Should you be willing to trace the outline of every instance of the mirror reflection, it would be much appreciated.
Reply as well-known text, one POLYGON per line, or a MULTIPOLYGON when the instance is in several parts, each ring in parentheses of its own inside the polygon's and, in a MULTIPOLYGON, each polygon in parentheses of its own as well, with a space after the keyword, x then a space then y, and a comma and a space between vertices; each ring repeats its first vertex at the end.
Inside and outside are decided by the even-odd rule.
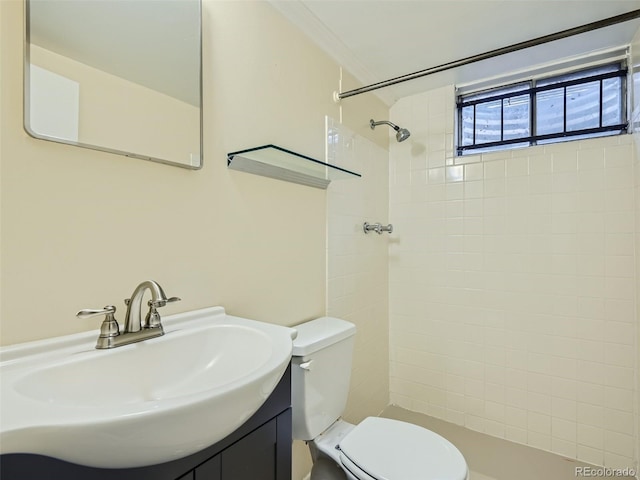
POLYGON ((25 130, 34 137, 195 169, 202 167, 201 132, 201 0, 26 0, 25 93, 25 130))

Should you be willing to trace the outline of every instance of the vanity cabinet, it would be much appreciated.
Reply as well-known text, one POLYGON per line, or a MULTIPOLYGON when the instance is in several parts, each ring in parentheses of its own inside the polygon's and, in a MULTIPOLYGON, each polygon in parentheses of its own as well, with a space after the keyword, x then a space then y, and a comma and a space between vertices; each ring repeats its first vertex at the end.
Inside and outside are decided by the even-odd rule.
POLYGON ((195 480, 261 480, 279 480, 276 457, 273 453, 277 451, 277 418, 262 426, 233 445, 195 469, 195 480))
POLYGON ((126 469, 100 469, 83 466, 44 456, 29 454, 5 454, 0 457, 0 479, 7 480, 37 479, 42 480, 291 480, 292 419, 291 414, 291 374, 289 366, 273 393, 254 415, 237 430, 221 441, 201 451, 184 458, 154 466, 126 469))

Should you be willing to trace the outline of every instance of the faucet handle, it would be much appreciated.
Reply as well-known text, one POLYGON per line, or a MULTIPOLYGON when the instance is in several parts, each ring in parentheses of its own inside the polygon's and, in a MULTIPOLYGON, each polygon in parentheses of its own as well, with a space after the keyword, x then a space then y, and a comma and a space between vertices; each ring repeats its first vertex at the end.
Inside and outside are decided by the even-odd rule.
POLYGON ((99 349, 110 348, 112 345, 113 339, 120 334, 119 326, 115 317, 116 307, 112 305, 108 305, 101 309, 88 309, 80 310, 76 315, 78 318, 83 319, 89 318, 100 315, 106 315, 105 320, 101 323, 100 333, 95 347, 99 349))
POLYGON ((148 313, 147 313, 143 327, 149 329, 154 328, 158 328, 162 330, 161 318, 155 306, 154 306, 150 300, 149 304, 150 308, 148 313))
POLYGON ((108 305, 101 309, 84 309, 77 312, 76 317, 81 319, 85 319, 100 315, 109 315, 109 314, 113 315, 116 311, 116 307, 112 305, 108 305))
POLYGON ((148 302, 148 306, 154 308, 164 307, 167 303, 173 303, 171 302, 181 301, 181 298, 177 297, 171 297, 167 299, 150 300, 148 302))
POLYGON ((147 303, 149 307, 149 311, 146 316, 144 324, 143 324, 145 328, 158 328, 162 329, 161 320, 160 314, 158 313, 157 308, 165 306, 168 303, 182 300, 178 297, 172 297, 167 299, 165 298, 157 300, 149 300, 147 303))

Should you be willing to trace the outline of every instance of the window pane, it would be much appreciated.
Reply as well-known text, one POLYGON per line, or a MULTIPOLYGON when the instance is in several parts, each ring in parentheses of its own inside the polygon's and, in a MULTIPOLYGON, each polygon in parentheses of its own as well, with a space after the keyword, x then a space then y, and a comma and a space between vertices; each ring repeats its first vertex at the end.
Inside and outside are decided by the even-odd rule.
POLYGON ((619 124, 623 123, 622 116, 622 91, 621 84, 622 80, 618 76, 618 78, 607 79, 603 80, 603 114, 602 125, 607 126, 619 124))
POLYGON ((566 87, 567 115, 566 131, 572 131, 593 128, 598 128, 600 125, 600 82, 596 81, 583 84, 566 87))
POLYGON ((537 135, 543 135, 555 133, 560 133, 564 131, 564 88, 544 91, 536 93, 536 119, 537 135))
POLYGON ((520 95, 522 96, 511 97, 503 100, 503 139, 508 140, 516 138, 521 138, 530 136, 530 95, 520 95))
POLYGON ((607 131, 595 133, 591 133, 562 137, 553 138, 542 140, 538 140, 536 143, 539 145, 558 143, 578 140, 609 136, 622 134, 624 132, 621 130, 615 130, 611 131, 607 131))
POLYGON ((458 97, 459 133, 458 154, 466 154, 512 148, 525 145, 544 144, 623 133, 626 129, 625 65, 623 61, 566 73, 543 79, 533 80, 477 92, 458 97), (615 131, 606 131, 610 126, 619 126, 615 131), (612 76, 611 78, 593 79, 594 76, 612 76), (590 130, 597 133, 582 134, 582 130, 590 130))
POLYGON ((587 77, 618 71, 621 69, 619 64, 611 64, 570 73, 539 80, 536 82, 538 86, 543 86, 587 77))
POLYGON ((501 100, 498 100, 476 105, 476 144, 480 144, 485 143, 499 141, 501 140, 501 100))
POLYGON ((468 150, 463 151, 463 155, 470 155, 482 153, 492 152, 504 150, 511 150, 517 148, 522 148, 531 146, 529 142, 517 142, 519 143, 508 144, 504 144, 487 147, 476 148, 468 150))
POLYGON ((469 145, 473 145, 474 135, 474 106, 469 106, 462 109, 461 122, 460 129, 461 127, 461 145, 464 146, 469 145))
POLYGON ((524 82, 526 83, 521 83, 504 87, 495 88, 471 94, 463 96, 463 102, 468 102, 505 94, 514 93, 529 89, 531 86, 530 82, 524 82))

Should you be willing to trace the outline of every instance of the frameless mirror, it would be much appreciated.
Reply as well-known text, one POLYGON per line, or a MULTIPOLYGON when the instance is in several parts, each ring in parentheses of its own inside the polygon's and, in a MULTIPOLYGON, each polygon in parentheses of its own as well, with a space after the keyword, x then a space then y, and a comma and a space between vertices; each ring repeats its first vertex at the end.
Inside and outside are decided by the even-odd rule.
POLYGON ((25 0, 25 129, 33 137, 194 169, 202 167, 201 0, 25 0))

